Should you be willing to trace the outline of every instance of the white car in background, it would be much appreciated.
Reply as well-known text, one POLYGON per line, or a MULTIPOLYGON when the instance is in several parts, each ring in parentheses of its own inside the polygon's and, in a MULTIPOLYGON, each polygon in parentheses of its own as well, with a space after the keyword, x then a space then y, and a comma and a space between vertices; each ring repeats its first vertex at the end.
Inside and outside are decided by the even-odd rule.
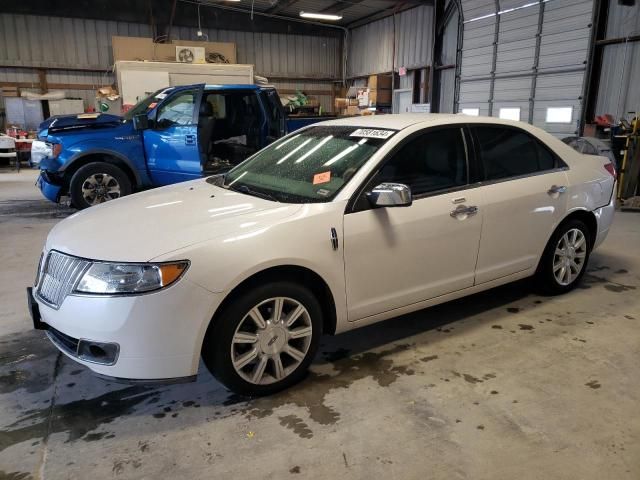
POLYGON ((8 135, 0 133, 0 159, 3 163, 8 164, 11 160, 17 158, 16 147, 14 138, 8 135))
POLYGON ((607 158, 583 155, 538 128, 519 122, 459 115, 406 114, 350 118, 319 123, 278 140, 226 174, 136 194, 76 214, 59 223, 49 234, 29 301, 36 328, 42 328, 61 351, 101 375, 136 380, 175 380, 195 377, 201 356, 209 370, 227 387, 242 394, 264 395, 286 388, 302 378, 317 349, 321 335, 339 333, 534 275, 548 293, 565 293, 575 287, 585 272, 589 253, 606 238, 614 213, 615 171, 607 158))

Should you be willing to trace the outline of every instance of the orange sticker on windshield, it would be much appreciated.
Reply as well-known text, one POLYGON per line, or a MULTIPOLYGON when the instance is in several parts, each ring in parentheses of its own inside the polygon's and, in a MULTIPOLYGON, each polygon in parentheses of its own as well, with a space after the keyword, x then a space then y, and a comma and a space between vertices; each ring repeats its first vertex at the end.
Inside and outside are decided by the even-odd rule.
POLYGON ((329 182, 331 177, 331 173, 332 172, 328 171, 326 172, 318 173, 314 175, 313 180, 313 184, 315 185, 329 182))
POLYGON ((151 103, 148 107, 148 109, 152 109, 156 107, 157 106, 157 102, 153 102, 155 103, 151 103))

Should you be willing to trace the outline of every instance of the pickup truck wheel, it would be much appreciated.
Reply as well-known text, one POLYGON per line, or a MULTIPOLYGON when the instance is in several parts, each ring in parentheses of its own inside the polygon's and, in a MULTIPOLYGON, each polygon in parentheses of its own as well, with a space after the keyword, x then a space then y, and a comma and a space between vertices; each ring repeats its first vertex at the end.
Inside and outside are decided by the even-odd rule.
POLYGON ((319 303, 312 293, 303 286, 287 282, 275 282, 246 291, 230 304, 207 333, 202 354, 205 365, 218 380, 231 390, 240 394, 252 396, 268 395, 292 386, 304 377, 318 347, 322 328, 322 313, 319 303))
POLYGON ((75 208, 82 209, 124 196, 130 194, 132 190, 131 182, 125 172, 115 165, 103 162, 94 162, 81 167, 72 177, 69 190, 72 203, 75 208))

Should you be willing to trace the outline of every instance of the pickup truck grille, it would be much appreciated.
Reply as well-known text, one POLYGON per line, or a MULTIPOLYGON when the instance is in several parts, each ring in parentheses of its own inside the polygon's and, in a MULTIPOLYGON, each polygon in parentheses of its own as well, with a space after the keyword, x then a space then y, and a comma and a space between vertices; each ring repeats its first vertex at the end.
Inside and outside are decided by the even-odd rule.
POLYGON ((56 251, 51 251, 47 256, 39 278, 39 282, 36 286, 36 294, 38 298, 53 308, 58 309, 64 300, 71 292, 82 275, 90 265, 89 261, 75 257, 69 256, 56 251))

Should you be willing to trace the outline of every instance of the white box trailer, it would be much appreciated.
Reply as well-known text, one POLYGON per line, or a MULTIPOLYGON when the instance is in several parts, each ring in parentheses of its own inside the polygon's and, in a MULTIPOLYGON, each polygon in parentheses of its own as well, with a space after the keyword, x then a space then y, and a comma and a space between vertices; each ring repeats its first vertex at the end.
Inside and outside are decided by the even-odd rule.
POLYGON ((122 98, 123 105, 133 105, 148 95, 164 87, 204 83, 209 84, 254 84, 254 66, 246 64, 194 64, 162 62, 119 61, 116 64, 116 73, 118 90, 122 98))

